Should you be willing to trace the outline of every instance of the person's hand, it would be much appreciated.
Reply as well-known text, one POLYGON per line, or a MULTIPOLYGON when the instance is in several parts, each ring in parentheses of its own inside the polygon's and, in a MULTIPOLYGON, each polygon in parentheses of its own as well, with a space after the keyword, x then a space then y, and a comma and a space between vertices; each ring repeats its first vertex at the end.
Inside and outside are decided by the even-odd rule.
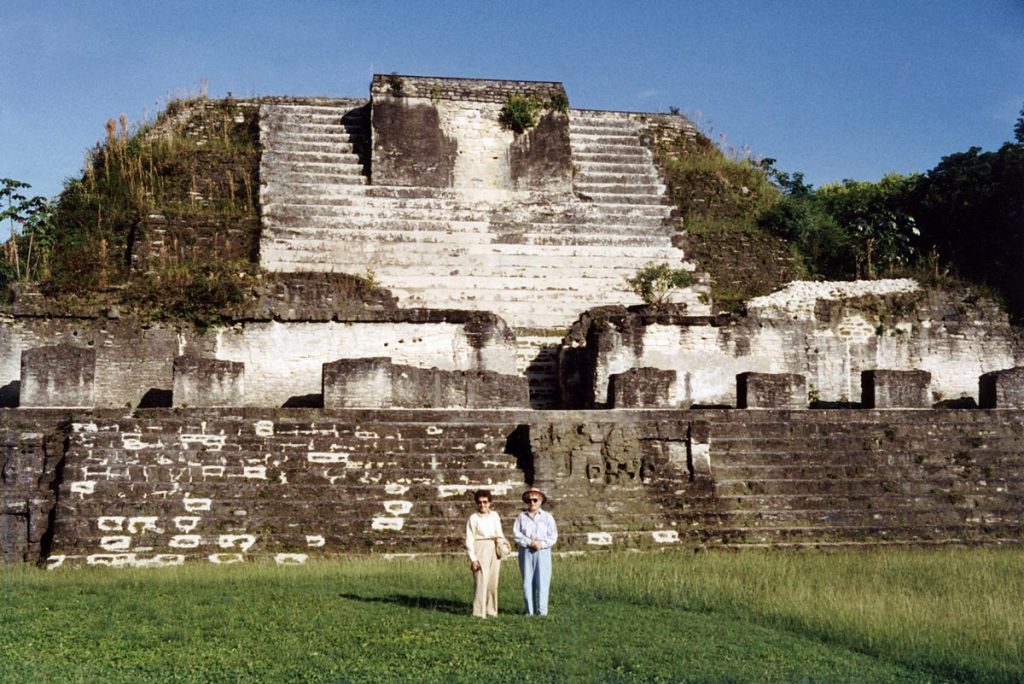
POLYGON ((471 562, 471 571, 473 572, 477 572, 481 570, 481 565, 479 561, 475 561, 471 562))
POLYGON ((531 540, 530 547, 531 548, 535 550, 540 550, 542 547, 540 542, 536 540, 531 540))

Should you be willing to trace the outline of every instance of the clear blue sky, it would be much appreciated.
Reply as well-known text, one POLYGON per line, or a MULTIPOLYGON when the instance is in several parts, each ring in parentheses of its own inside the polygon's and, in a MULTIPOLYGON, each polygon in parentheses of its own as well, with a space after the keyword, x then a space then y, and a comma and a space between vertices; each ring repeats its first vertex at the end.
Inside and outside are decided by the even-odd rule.
POLYGON ((975 145, 992 150, 1008 139, 1024 99, 1024 0, 920 1, 911 0, 746 2, 577 2, 541 1, 351 2, 123 0, 119 2, 1 0, 0 11, 0 175, 30 182, 35 193, 55 196, 65 178, 79 174, 85 151, 101 137, 105 120, 126 113, 134 122, 162 107, 168 96, 196 91, 206 78, 211 96, 296 95, 366 96, 372 72, 564 81, 573 107, 656 111, 678 106, 735 147, 747 145, 756 156, 774 157, 784 170, 803 171, 814 185, 849 178, 876 180, 888 172, 926 171, 946 155, 975 145))

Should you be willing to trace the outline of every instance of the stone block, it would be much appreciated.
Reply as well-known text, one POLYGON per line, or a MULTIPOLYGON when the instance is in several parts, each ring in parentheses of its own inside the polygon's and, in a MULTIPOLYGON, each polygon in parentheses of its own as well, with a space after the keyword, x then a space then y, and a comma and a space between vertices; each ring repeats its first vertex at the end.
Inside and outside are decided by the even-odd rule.
POLYGON ((344 408, 384 408, 392 406, 393 386, 393 368, 389 357, 372 357, 368 358, 342 359, 322 365, 322 385, 324 408, 328 410, 344 408))
POLYGON ((20 407, 52 407, 56 408, 91 407, 95 406, 95 376, 96 354, 95 349, 60 345, 24 350, 21 356, 20 407))
POLYGON ((611 375, 609 379, 609 396, 611 408, 654 408, 671 406, 677 374, 675 370, 664 370, 648 367, 633 368, 625 372, 611 375))
POLYGON ((540 117, 537 126, 516 137, 509 150, 509 157, 511 180, 515 189, 522 191, 571 192, 573 172, 568 119, 567 114, 551 111, 540 117))
POLYGON ((931 395, 930 391, 931 375, 928 371, 914 370, 875 370, 861 371, 862 407, 867 408, 888 409, 886 408, 929 408, 931 404, 931 395))
POLYGON ((465 371, 464 375, 466 379, 466 408, 529 408, 529 389, 527 377, 501 374, 489 371, 465 371))
POLYGON ((458 153, 458 142, 443 131, 437 106, 430 102, 382 94, 375 97, 372 112, 373 164, 373 181, 380 184, 427 187, 452 187, 454 180, 455 161, 458 153))
POLYGON ((244 363, 215 359, 190 356, 180 356, 175 358, 173 365, 173 391, 172 406, 177 407, 225 407, 240 406, 244 404, 244 363))
POLYGON ((438 406, 442 392, 439 384, 440 380, 437 369, 427 369, 401 365, 393 368, 393 382, 392 395, 395 399, 395 406, 403 408, 429 408, 438 406))
POLYGON ((989 372, 979 376, 979 404, 981 408, 1001 408, 1024 409, 1024 365, 1013 368, 989 372))
POLYGON ((776 374, 768 373, 747 372, 736 375, 737 389, 737 407, 745 409, 807 409, 807 394, 805 377, 801 374, 781 373, 776 374))
POLYGON ((28 522, 26 516, 7 513, 0 510, 0 563, 21 563, 29 559, 28 522))

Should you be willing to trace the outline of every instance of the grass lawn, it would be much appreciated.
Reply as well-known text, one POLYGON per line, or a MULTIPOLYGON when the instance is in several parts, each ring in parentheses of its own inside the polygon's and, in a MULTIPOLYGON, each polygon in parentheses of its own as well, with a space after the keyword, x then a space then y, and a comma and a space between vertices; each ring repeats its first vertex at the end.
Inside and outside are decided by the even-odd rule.
POLYGON ((0 568, 0 681, 621 681, 857 681, 1024 681, 1024 549, 973 549, 818 553, 625 554, 556 559, 549 618, 520 617, 519 573, 514 561, 504 564, 500 600, 503 614, 490 621, 469 617, 471 589, 467 563, 457 560, 386 561, 369 557, 326 561, 303 567, 249 566, 193 566, 154 570, 0 568))

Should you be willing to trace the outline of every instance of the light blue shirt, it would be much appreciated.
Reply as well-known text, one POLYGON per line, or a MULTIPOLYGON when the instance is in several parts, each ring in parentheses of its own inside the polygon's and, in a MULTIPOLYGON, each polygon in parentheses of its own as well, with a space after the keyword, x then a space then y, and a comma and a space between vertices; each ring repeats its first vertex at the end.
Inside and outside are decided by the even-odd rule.
POLYGON ((555 544, 558 536, 555 521, 552 515, 541 509, 533 517, 526 511, 519 513, 514 524, 513 537, 519 548, 529 548, 531 541, 539 541, 542 548, 549 548, 555 544))

